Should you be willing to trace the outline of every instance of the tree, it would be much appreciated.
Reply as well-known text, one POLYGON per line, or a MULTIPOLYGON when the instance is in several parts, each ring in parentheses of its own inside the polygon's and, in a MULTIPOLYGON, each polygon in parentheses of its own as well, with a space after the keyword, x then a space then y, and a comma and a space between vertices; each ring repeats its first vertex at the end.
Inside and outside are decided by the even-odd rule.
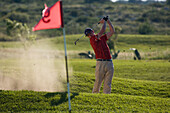
POLYGON ((117 58, 118 54, 120 51, 117 51, 116 53, 116 48, 115 48, 118 37, 118 33, 119 35, 122 30, 122 28, 118 26, 115 26, 115 29, 114 38, 110 38, 108 42, 108 45, 111 51, 113 49, 114 54, 113 57, 115 60, 117 58))
POLYGON ((142 34, 150 34, 154 32, 154 28, 148 21, 144 23, 139 26, 139 33, 142 34))
POLYGON ((104 3, 102 2, 110 2, 110 0, 85 0, 85 3, 89 3, 98 2, 104 3))
POLYGON ((140 3, 142 1, 140 0, 130 0, 127 2, 132 3, 140 3))
POLYGON ((169 5, 170 5, 170 0, 166 0, 166 4, 169 5))

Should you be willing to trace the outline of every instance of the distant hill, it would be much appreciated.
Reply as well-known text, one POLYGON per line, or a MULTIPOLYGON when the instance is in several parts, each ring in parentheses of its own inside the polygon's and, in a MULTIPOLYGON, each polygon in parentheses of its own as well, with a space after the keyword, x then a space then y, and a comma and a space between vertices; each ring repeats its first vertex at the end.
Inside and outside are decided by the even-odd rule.
MULTIPOLYGON (((63 0, 64 22, 67 34, 79 34, 83 33, 85 28, 90 27, 94 27, 100 19, 101 18, 106 15, 109 15, 111 21, 112 21, 113 25, 122 27, 122 34, 138 34, 139 32, 139 26, 144 23, 147 23, 152 26, 153 30, 152 34, 170 34, 170 7, 164 3, 141 4, 136 4, 128 3, 124 4, 120 3, 114 3, 109 0, 73 0, 75 1, 69 0, 63 0)), ((11 20, 15 20, 23 23, 27 23, 30 28, 34 26, 41 18, 41 13, 44 7, 44 3, 45 3, 49 6, 53 5, 56 1, 42 0, 6 0, 0 0, 1 4, 0 5, 0 37, 6 36, 6 25, 4 20, 9 17, 11 20)), ((44 36, 54 36, 63 34, 61 29, 54 30, 56 29, 52 30, 40 31, 36 32, 44 36)), ((101 26, 99 24, 99 26, 95 28, 96 33, 97 32, 101 26)))

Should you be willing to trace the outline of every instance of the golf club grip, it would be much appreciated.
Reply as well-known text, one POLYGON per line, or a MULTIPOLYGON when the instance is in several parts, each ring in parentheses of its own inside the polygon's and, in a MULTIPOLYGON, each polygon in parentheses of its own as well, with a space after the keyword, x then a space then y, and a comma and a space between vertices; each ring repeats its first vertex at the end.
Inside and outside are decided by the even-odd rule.
MULTIPOLYGON (((106 18, 108 19, 110 17, 108 16, 104 17, 103 18, 103 19, 106 18)), ((97 23, 100 24, 100 22, 97 23)))

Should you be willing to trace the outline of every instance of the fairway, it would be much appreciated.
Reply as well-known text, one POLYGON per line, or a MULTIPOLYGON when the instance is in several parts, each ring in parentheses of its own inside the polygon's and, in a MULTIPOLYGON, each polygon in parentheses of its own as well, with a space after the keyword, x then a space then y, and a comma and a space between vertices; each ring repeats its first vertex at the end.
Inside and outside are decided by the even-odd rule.
MULTIPOLYGON (((113 60, 114 67, 115 69, 114 73, 114 77, 122 78, 126 78, 140 80, 144 80, 161 81, 170 81, 170 76, 169 74, 170 70, 170 65, 169 61, 165 60, 143 60, 139 61, 131 60, 113 60)), ((74 72, 78 72, 94 74, 95 72, 95 68, 96 62, 95 60, 79 59, 72 59, 69 61, 71 66, 73 67, 74 71, 74 72)))

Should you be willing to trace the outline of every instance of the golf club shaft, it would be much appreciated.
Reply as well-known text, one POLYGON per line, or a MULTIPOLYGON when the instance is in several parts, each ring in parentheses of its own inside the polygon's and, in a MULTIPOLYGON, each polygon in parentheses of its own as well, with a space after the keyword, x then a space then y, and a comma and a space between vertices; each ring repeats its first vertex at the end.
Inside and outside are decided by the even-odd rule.
POLYGON ((75 41, 75 46, 76 44, 77 40, 78 41, 83 37, 85 36, 83 35, 75 41))
MULTIPOLYGON (((75 41, 75 46, 77 42, 78 41, 83 37, 85 36, 85 34, 83 35, 75 41)), ((99 21, 98 24, 97 24, 91 29, 95 29, 99 23, 100 24, 100 23, 99 21)))
POLYGON ((78 40, 85 36, 86 35, 82 35, 78 40))

